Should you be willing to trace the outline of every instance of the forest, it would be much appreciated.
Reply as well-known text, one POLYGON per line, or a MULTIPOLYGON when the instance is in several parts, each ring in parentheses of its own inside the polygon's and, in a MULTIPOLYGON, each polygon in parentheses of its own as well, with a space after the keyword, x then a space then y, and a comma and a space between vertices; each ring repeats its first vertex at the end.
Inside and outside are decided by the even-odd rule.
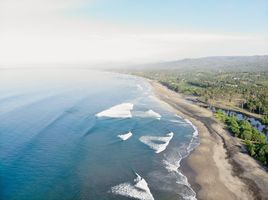
POLYGON ((211 106, 233 109, 247 114, 251 114, 255 117, 262 118, 263 123, 268 124, 268 71, 227 71, 215 70, 207 71, 197 70, 199 71, 185 70, 139 70, 131 73, 151 79, 156 80, 170 89, 174 91, 188 95, 193 95, 199 100, 211 106))

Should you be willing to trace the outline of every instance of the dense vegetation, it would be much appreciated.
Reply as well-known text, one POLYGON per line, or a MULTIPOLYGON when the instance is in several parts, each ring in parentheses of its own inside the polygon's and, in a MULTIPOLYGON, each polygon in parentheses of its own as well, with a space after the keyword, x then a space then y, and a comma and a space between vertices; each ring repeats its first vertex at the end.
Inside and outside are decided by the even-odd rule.
POLYGON ((151 79, 157 80, 170 89, 178 92, 193 95, 195 95, 199 100, 214 106, 219 107, 224 106, 230 108, 235 108, 259 115, 260 117, 264 117, 263 121, 267 123, 268 121, 268 71, 256 72, 230 71, 211 71, 203 72, 202 70, 198 71, 176 70, 155 70, 151 71, 136 71, 135 74, 141 75, 151 79))
POLYGON ((245 142, 246 147, 250 155, 252 156, 266 165, 268 165, 268 143, 267 143, 265 135, 259 131, 255 128, 253 128, 249 122, 245 120, 239 120, 235 117, 226 115, 223 111, 219 110, 217 110, 215 114, 217 118, 224 122, 227 126, 231 133, 232 133, 237 137, 243 139, 245 142))
POLYGON ((262 120, 263 124, 264 124, 268 125, 268 115, 266 116, 264 116, 262 120))

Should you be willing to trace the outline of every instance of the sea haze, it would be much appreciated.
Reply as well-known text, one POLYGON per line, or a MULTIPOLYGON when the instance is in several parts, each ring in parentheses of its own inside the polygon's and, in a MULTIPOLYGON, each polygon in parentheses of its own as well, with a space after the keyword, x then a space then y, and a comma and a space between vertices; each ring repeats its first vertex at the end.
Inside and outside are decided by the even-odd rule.
POLYGON ((137 77, 107 72, 100 72, 88 70, 61 70, 22 69, 18 70, 1 70, 0 87, 0 173, 1 199, 9 200, 14 199, 26 200, 91 199, 99 200, 118 199, 138 199, 142 200, 161 199, 195 199, 195 193, 190 186, 186 178, 179 170, 180 160, 187 155, 198 143, 198 137, 196 130, 189 121, 183 119, 173 113, 164 105, 154 97, 150 84, 144 80, 137 77))

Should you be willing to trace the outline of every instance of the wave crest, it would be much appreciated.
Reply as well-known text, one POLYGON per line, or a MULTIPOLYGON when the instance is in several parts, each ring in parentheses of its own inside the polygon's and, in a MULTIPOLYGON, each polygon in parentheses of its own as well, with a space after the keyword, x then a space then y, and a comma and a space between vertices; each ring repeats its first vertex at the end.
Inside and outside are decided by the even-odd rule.
POLYGON ((149 110, 145 112, 146 116, 159 119, 160 120, 161 119, 161 115, 158 113, 152 110, 149 110))
POLYGON ((140 176, 140 175, 136 173, 136 177, 137 176, 134 180, 134 184, 128 183, 128 182, 120 184, 111 188, 111 192, 114 194, 115 194, 127 197, 134 198, 141 200, 154 200, 154 198, 150 191, 150 190, 147 183, 145 179, 140 176))
POLYGON ((148 146, 152 149, 155 150, 156 153, 159 153, 165 150, 168 145, 170 141, 173 137, 174 133, 172 131, 165 136, 160 136, 162 137, 156 136, 143 136, 139 138, 140 141, 148 146), (163 142, 161 143, 155 143, 157 142, 163 142))
POLYGON ((133 135, 132 132, 127 132, 129 133, 119 135, 116 137, 118 137, 122 140, 127 140, 128 139, 133 135))
POLYGON ((96 117, 101 117, 118 118, 130 118, 132 117, 131 110, 133 110, 133 106, 135 106, 131 103, 123 103, 118 105, 117 105, 110 108, 101 112, 96 114, 96 117))

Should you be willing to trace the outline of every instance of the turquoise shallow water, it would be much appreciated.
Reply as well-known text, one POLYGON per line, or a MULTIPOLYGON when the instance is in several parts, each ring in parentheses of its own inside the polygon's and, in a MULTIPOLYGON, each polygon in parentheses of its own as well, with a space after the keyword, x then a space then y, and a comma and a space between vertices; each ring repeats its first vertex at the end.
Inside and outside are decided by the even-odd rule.
POLYGON ((140 78, 127 75, 86 70, 2 70, 0 77, 0 177, 0 197, 5 200, 14 199, 26 200, 49 199, 132 199, 195 199, 195 194, 188 183, 186 178, 178 169, 181 158, 187 155, 198 143, 197 136, 193 137, 194 129, 191 124, 170 112, 153 96, 150 85, 140 78), (123 141, 118 135, 125 136, 123 141))

